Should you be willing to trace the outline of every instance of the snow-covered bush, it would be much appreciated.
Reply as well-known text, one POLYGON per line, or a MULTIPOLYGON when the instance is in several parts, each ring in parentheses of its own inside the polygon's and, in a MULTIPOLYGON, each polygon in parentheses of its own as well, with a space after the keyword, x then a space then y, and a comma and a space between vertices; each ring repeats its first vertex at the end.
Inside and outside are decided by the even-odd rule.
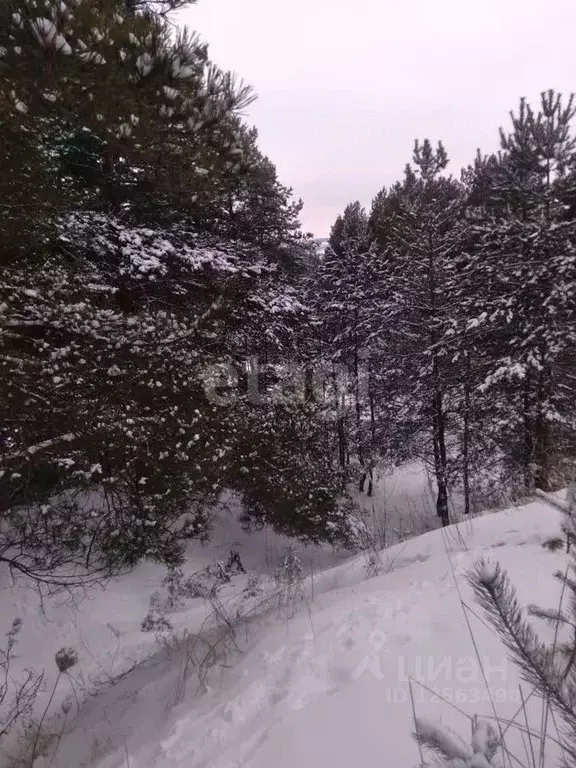
POLYGON ((237 551, 231 550, 226 562, 220 561, 210 564, 186 578, 180 567, 173 567, 169 569, 163 583, 168 595, 163 607, 168 611, 181 607, 185 600, 200 598, 209 599, 211 594, 217 594, 222 587, 230 583, 234 575, 246 573, 237 551))
POLYGON ((141 632, 154 632, 160 634, 173 631, 172 623, 165 617, 159 594, 156 591, 150 598, 150 606, 146 615, 141 621, 141 632))
POLYGON ((82 571, 101 574, 129 565, 146 556, 175 566, 181 561, 184 539, 208 535, 207 509, 226 488, 239 492, 245 503, 245 519, 313 540, 325 540, 353 547, 358 539, 348 508, 343 507, 322 425, 312 408, 297 402, 284 407, 253 401, 242 391, 229 403, 214 402, 205 386, 204 372, 220 359, 221 351, 241 358, 247 337, 265 322, 269 355, 289 352, 290 326, 304 310, 278 280, 277 271, 254 246, 221 242, 182 227, 167 230, 127 226, 111 217, 83 212, 60 221, 59 251, 43 264, 0 275, 0 322, 7 331, 1 338, 0 359, 5 385, 0 404, 0 418, 5 426, 0 498, 9 524, 0 535, 0 557, 27 575, 48 580, 60 567, 73 565, 79 578, 82 571))
POLYGON ((436 766, 446 768, 487 768, 498 765, 494 760, 500 745, 497 731, 492 724, 475 716, 471 722, 472 731, 469 746, 460 737, 441 723, 432 721, 422 717, 416 717, 414 735, 421 748, 421 753, 424 758, 424 749, 434 756, 429 760, 423 759, 421 766, 436 766))
POLYGON ((295 552, 293 547, 289 547, 283 559, 277 568, 274 574, 274 578, 276 583, 276 600, 278 608, 288 611, 288 616, 296 611, 298 606, 298 601, 304 599, 303 585, 304 575, 301 562, 295 552))

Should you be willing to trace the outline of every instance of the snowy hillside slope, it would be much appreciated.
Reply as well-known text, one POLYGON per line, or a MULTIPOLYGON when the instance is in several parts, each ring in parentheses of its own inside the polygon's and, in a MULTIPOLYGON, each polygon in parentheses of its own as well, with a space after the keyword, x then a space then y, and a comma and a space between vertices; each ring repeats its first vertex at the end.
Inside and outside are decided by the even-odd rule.
MULTIPOLYGON (((555 605, 560 588, 551 576, 566 558, 543 549, 542 541, 558 530, 557 514, 538 503, 479 519, 457 531, 433 532, 392 549, 387 562, 388 574, 351 584, 353 568, 344 566, 325 576, 324 587, 333 588, 316 599, 311 611, 271 630, 239 665, 224 688, 177 715, 151 751, 149 745, 135 755, 137 764, 162 768, 178 766, 225 768, 248 764, 251 768, 329 765, 338 768, 358 764, 364 766, 410 766, 418 763, 418 749, 411 739, 411 713, 408 678, 414 676, 471 715, 478 712, 490 714, 491 709, 459 601, 452 569, 467 601, 472 602, 463 577, 467 568, 480 556, 496 556, 518 586, 521 601, 555 605)), ((508 663, 500 643, 487 628, 477 621, 474 630, 499 715, 510 718, 519 706, 517 671, 508 663)), ((470 729, 464 718, 427 691, 415 685, 417 713, 450 723, 467 736, 470 729)))
MULTIPOLYGON (((421 535, 381 553, 380 574, 367 579, 367 558, 362 555, 307 579, 296 611, 273 610, 246 628, 239 650, 214 667, 206 693, 190 677, 184 698, 176 701, 182 662, 178 654, 160 653, 83 706, 79 715, 70 719, 56 756, 38 760, 36 768, 80 768, 85 765, 100 768, 231 768, 235 766, 288 768, 325 765, 335 768, 417 765, 419 751, 410 734, 413 727, 408 680, 411 676, 439 694, 446 702, 414 683, 414 697, 418 715, 442 720, 467 737, 471 728, 465 717, 450 707, 452 701, 468 715, 492 711, 458 595, 474 607, 464 573, 480 557, 496 558, 509 572, 523 603, 557 605, 559 586, 551 576, 567 561, 565 553, 552 553, 541 545, 549 537, 559 534, 559 514, 543 503, 536 502, 421 535)), ((473 627, 493 701, 500 717, 512 717, 519 706, 518 676, 498 640, 477 615, 473 627)), ((123 602, 110 600, 109 608, 119 622, 123 602)), ((551 628, 538 626, 544 638, 551 638, 551 628)), ((512 736, 511 749, 521 749, 512 736)), ((189 611, 183 618, 192 621, 189 611)))
MULTIPOLYGON (((44 672, 45 684, 37 702, 37 714, 41 712, 50 695, 57 673, 54 656, 61 647, 72 647, 78 652, 79 662, 71 672, 75 687, 72 698, 80 700, 96 690, 100 684, 123 673, 159 649, 155 633, 142 633, 141 623, 149 608, 153 593, 166 594, 162 584, 167 570, 151 563, 143 563, 129 573, 108 583, 105 589, 48 598, 41 603, 35 591, 21 582, 15 586, 7 569, 0 566, 0 638, 4 637, 15 619, 23 620, 11 673, 17 681, 28 667, 44 672)), ((190 574, 220 560, 225 562, 232 550, 238 552, 248 576, 235 576, 231 585, 223 590, 222 599, 237 603, 250 578, 259 580, 262 591, 275 589, 273 575, 285 556, 289 546, 293 546, 305 573, 314 575, 350 559, 350 553, 328 547, 313 547, 296 543, 267 529, 247 534, 238 523, 238 506, 229 498, 218 511, 209 543, 190 542, 185 573, 190 574)), ((379 531, 386 529, 392 540, 437 525, 430 499, 426 475, 420 466, 408 466, 390 476, 380 477, 373 499, 361 496, 371 521, 379 531), (377 515, 372 519, 373 505, 377 515)), ((169 618, 177 631, 197 631, 209 618, 213 608, 201 599, 189 602, 182 611, 172 612, 169 618)), ((53 700, 58 713, 60 700, 70 693, 70 686, 64 683, 53 700)))

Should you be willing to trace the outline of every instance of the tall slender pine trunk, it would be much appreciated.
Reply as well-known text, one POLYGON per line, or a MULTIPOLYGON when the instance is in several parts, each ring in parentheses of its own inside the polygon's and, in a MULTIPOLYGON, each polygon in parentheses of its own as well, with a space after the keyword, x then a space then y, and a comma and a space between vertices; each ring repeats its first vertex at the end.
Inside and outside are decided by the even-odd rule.
POLYGON ((533 424, 531 400, 531 377, 528 371, 523 383, 522 398, 522 427, 523 433, 522 456, 522 466, 525 491, 529 493, 533 490, 534 484, 533 462, 534 454, 534 445, 533 424))
POLYGON ((335 367, 333 365, 332 372, 334 393, 335 415, 339 463, 340 467, 342 488, 345 487, 347 480, 347 460, 348 452, 345 425, 344 408, 341 402, 340 387, 335 367))
POLYGON ((550 427, 546 415, 546 409, 550 391, 551 378, 549 370, 550 366, 545 361, 545 355, 541 352, 542 367, 538 375, 538 381, 536 391, 536 413, 534 421, 534 456, 535 474, 534 483, 536 488, 545 491, 551 491, 550 477, 551 453, 550 427))
POLYGON ((469 455, 470 441, 470 399, 471 377, 471 367, 470 354, 466 352, 465 357, 466 361, 465 365, 464 396, 463 430, 462 439, 462 471, 464 502, 464 513, 469 515, 471 510, 470 487, 470 459, 469 455))
POLYGON ((442 522, 443 527, 449 525, 448 494, 447 457, 445 427, 445 415, 443 407, 443 397, 441 391, 435 391, 433 399, 433 403, 434 413, 433 418, 435 473, 437 488, 436 511, 442 522))

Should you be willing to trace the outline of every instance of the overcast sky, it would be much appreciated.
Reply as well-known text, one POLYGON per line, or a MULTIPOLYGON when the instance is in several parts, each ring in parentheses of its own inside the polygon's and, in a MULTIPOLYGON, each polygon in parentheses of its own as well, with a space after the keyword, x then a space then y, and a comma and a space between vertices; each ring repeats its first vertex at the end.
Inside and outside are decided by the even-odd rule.
POLYGON ((295 195, 304 199, 303 226, 317 236, 326 236, 335 218, 348 202, 358 199, 367 207, 375 193, 398 178, 410 157, 414 138, 443 139, 454 175, 473 158, 477 146, 488 152, 497 148, 497 130, 522 95, 535 100, 541 90, 551 87, 566 93, 576 89, 576 0, 334 0, 201 0, 180 16, 210 44, 210 56, 221 68, 232 69, 255 88, 259 99, 248 109, 247 120, 258 127, 261 148, 276 165, 282 182, 293 187, 295 195))

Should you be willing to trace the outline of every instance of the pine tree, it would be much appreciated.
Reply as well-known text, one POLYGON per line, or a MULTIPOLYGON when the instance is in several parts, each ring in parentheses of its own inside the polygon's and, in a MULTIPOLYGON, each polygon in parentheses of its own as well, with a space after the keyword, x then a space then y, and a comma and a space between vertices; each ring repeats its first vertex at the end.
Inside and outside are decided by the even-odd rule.
POLYGON ((573 221, 566 218, 566 203, 574 184, 575 141, 570 132, 570 122, 575 112, 570 98, 565 106, 560 96, 551 91, 542 95, 539 111, 534 111, 523 99, 517 114, 512 114, 512 134, 501 133, 502 150, 499 156, 477 161, 473 174, 473 186, 478 202, 476 213, 476 256, 472 265, 470 306, 476 308, 469 318, 483 333, 483 344, 491 359, 484 385, 502 406, 498 420, 502 446, 512 446, 512 450, 504 449, 512 466, 521 468, 525 490, 550 487, 552 470, 555 462, 554 434, 562 430, 569 433, 573 430, 572 386, 570 382, 571 354, 575 341, 574 316, 574 249, 576 234, 573 221))
MULTIPOLYGON (((24 1, 4 4, 0 12, 0 116, 4 138, 0 167, 5 200, 10 200, 4 227, 24 249, 42 242, 43 228, 72 204, 119 210, 144 195, 152 196, 157 205, 166 204, 167 191, 173 208, 188 208, 209 175, 211 182, 236 167, 241 147, 234 113, 251 100, 251 91, 209 63, 206 46, 185 30, 174 39, 169 21, 145 3, 128 4, 120 0, 92 1, 72 3, 24 1), (186 191, 175 182, 183 178, 186 191), (36 216, 27 215, 32 206, 36 216), (172 173, 179 164, 179 176, 172 173)), ((162 3, 163 12, 169 10, 170 3, 162 3)))
POLYGON ((275 369, 298 354, 299 329, 308 314, 293 283, 297 263, 308 251, 296 222, 299 208, 255 145, 255 134, 243 127, 236 113, 251 93, 208 62, 206 47, 186 31, 174 39, 165 15, 175 4, 89 0, 70 6, 23 0, 18 11, 2 9, 0 119, 5 143, 0 151, 4 189, 14 191, 14 204, 7 215, 0 276, 0 423, 2 428, 1 509, 0 562, 52 588, 90 581, 149 557, 177 568, 184 555, 184 539, 209 535, 208 510, 226 490, 244 497, 246 521, 263 521, 304 538, 356 545, 360 537, 334 478, 319 413, 297 401, 281 406, 251 400, 251 390, 237 387, 232 407, 213 396, 212 378, 220 365, 233 366, 242 386, 248 360, 256 356, 275 369), (217 208, 233 196, 232 218, 217 208), (33 205, 38 216, 30 217, 24 203, 33 205))
POLYGON ((364 427, 366 404, 365 399, 365 370, 367 300, 368 217, 358 201, 347 206, 342 216, 338 217, 332 229, 328 248, 311 287, 317 315, 321 324, 320 336, 327 352, 326 362, 332 368, 331 389, 334 406, 339 462, 344 483, 348 478, 348 466, 352 453, 356 456, 360 470, 360 485, 362 489, 367 474, 373 469, 369 437, 364 427))
POLYGON ((337 256, 343 256, 346 250, 354 249, 357 252, 362 252, 366 248, 368 233, 368 219, 365 211, 362 207, 359 201, 347 205, 342 215, 338 216, 331 230, 329 240, 329 244, 331 248, 337 256))
POLYGON ((450 475, 448 439, 451 431, 451 418, 448 394, 455 379, 446 340, 450 319, 456 260, 461 246, 459 224, 462 214, 462 197, 459 183, 439 175, 449 163, 444 148, 440 143, 435 151, 427 140, 420 144, 416 141, 413 159, 416 171, 408 166, 402 188, 396 190, 397 202, 379 267, 382 302, 382 327, 389 353, 389 370, 395 381, 399 409, 396 418, 397 441, 403 441, 405 457, 415 450, 431 468, 437 487, 436 511, 444 526, 449 523, 448 498, 450 475))

